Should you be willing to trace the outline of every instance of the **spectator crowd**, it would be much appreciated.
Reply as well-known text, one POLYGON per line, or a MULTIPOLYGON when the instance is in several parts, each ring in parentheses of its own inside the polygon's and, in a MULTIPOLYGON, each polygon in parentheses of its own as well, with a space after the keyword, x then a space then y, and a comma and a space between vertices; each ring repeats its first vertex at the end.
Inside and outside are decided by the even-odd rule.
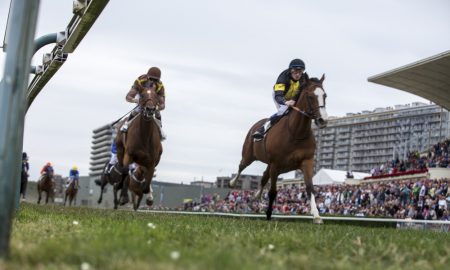
MULTIPOLYGON (((420 181, 404 180, 385 182, 364 183, 359 185, 328 185, 315 187, 317 207, 321 215, 336 215, 370 217, 385 217, 403 219, 450 220, 450 192, 448 187, 450 179, 440 179, 438 180, 426 180, 420 181)), ((201 201, 184 204, 184 210, 235 213, 264 213, 268 203, 268 195, 264 192, 262 200, 254 200, 255 191, 244 191, 232 190, 222 199, 216 194, 210 194, 202 196, 201 201)), ((309 200, 307 198, 305 188, 293 187, 278 190, 274 213, 294 215, 309 214, 310 210, 309 200)))
POLYGON ((395 159, 371 170, 372 176, 391 175, 395 175, 399 173, 409 172, 411 171, 416 172, 425 171, 429 168, 450 168, 449 159, 449 151, 450 139, 447 139, 442 142, 438 143, 431 147, 429 151, 421 155, 418 151, 412 151, 407 154, 407 159, 405 160, 395 159))

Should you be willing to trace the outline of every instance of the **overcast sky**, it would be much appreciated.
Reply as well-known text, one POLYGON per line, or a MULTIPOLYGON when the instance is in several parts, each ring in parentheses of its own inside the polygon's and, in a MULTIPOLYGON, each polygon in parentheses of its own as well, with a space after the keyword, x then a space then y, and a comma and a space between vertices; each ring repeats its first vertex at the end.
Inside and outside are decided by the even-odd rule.
MULTIPOLYGON (((88 175, 93 130, 116 119, 134 107, 125 101, 125 96, 134 80, 152 66, 160 66, 166 90, 167 108, 162 114, 164 128, 168 138, 163 144, 164 150, 155 180, 186 183, 195 180, 215 181, 216 176, 228 176, 237 171, 243 140, 248 130, 253 123, 276 112, 271 96, 273 85, 278 75, 294 57, 306 61, 306 70, 310 76, 318 77, 326 73, 327 109, 329 115, 343 116, 347 113, 426 100, 401 91, 367 82, 368 77, 423 59, 450 49, 450 1, 345 1, 241 1, 157 1, 137 0, 123 1, 111 0, 92 28, 75 51, 36 98, 26 117, 24 149, 30 156, 31 179, 36 179, 42 166, 48 161, 53 162, 56 173, 66 176, 73 165, 79 166, 81 175, 88 175)), ((72 0, 41 0, 36 37, 64 30, 72 17, 72 0)), ((0 0, 0 32, 2 42, 10 0, 0 0)), ((33 65, 41 64, 43 54, 51 51, 54 45, 48 45, 34 54, 33 65)), ((262 174, 264 165, 256 163, 243 172, 249 174, 262 174)), ((0 54, 0 73, 3 74, 5 54, 0 54)))

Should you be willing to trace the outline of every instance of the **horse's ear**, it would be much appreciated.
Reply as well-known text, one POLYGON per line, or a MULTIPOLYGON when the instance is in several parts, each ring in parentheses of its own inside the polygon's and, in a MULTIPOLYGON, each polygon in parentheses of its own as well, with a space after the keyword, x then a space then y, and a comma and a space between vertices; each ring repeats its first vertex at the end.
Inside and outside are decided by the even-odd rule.
POLYGON ((322 84, 325 78, 325 74, 323 74, 320 80, 320 81, 322 84))

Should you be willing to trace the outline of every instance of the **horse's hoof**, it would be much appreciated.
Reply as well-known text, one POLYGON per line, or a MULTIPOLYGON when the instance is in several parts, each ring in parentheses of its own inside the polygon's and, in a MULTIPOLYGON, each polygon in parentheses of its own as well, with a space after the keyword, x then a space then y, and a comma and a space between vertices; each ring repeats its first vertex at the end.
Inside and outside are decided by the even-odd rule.
POLYGON ((100 204, 102 201, 103 200, 98 200, 98 204, 100 204))
POLYGON ((146 203, 148 206, 152 206, 154 202, 152 199, 147 199, 149 198, 146 199, 146 203))
POLYGON ((323 220, 319 217, 318 218, 314 218, 313 220, 313 224, 323 224, 323 220))
POLYGON ((124 205, 128 203, 129 201, 129 199, 127 195, 126 197, 122 197, 120 200, 120 205, 124 205))
POLYGON ((270 211, 271 212, 267 211, 266 214, 266 218, 267 220, 271 220, 272 212, 270 211))

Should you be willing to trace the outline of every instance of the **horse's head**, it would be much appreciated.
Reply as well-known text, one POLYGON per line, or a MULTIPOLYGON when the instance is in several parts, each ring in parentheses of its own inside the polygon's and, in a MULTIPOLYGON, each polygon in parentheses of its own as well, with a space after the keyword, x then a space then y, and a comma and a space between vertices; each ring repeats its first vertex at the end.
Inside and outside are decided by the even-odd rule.
POLYGON ((316 125, 320 128, 324 128, 327 126, 327 122, 328 116, 326 110, 326 94, 323 88, 323 82, 326 76, 322 75, 321 79, 313 78, 309 79, 307 87, 304 90, 304 94, 306 98, 307 102, 307 112, 312 119, 314 119, 316 125))
POLYGON ((140 105, 142 109, 141 113, 145 120, 149 120, 154 117, 153 116, 157 108, 158 103, 158 99, 157 94, 154 87, 150 88, 146 88, 142 93, 141 91, 141 97, 139 101, 139 105, 140 105))

